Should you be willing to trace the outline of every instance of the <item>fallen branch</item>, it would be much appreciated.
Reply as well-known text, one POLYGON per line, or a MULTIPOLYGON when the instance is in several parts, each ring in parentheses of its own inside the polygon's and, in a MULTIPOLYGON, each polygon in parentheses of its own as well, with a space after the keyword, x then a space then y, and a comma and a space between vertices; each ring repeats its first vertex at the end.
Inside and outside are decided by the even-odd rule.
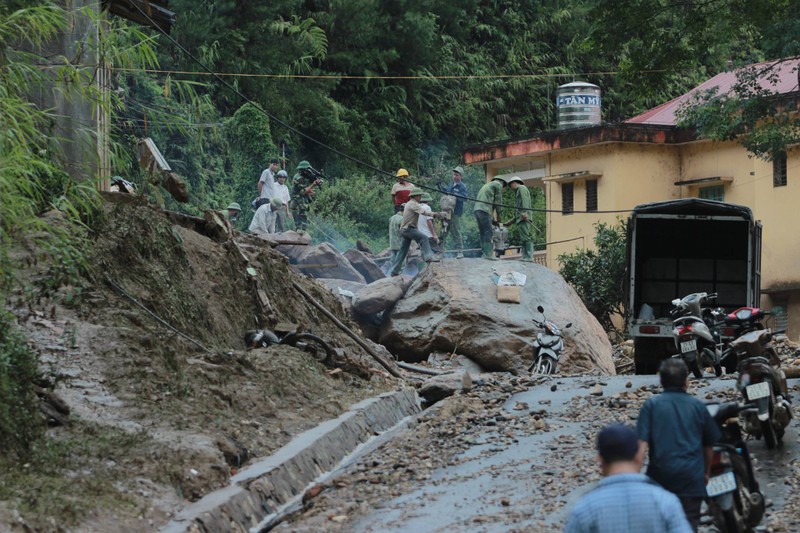
POLYGON ((399 361, 395 363, 401 368, 411 371, 423 374, 432 375, 442 375, 448 373, 445 372, 420 366, 407 363, 399 361))
POLYGON ((615 366, 615 371, 618 373, 633 367, 634 366, 634 362, 627 362, 629 363, 624 363, 617 366, 615 366))
POLYGON ((327 317, 338 327, 349 336, 393 376, 399 378, 403 377, 397 369, 392 366, 387 362, 376 352, 359 336, 337 318, 326 308, 315 299, 296 281, 292 281, 292 285, 315 307, 327 317))

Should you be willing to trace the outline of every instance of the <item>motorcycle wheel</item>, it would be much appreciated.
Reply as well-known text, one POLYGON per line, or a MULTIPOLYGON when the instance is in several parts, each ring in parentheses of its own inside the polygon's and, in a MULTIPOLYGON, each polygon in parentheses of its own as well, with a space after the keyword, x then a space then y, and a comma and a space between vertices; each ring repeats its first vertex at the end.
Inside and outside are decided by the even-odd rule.
POLYGON ((700 368, 697 360, 696 360, 689 364, 689 369, 692 373, 694 377, 699 379, 703 377, 703 372, 701 368, 700 368))
POLYGON ((740 533, 752 531, 762 520, 765 509, 763 496, 755 499, 758 503, 754 503, 746 482, 747 474, 747 469, 743 458, 739 456, 731 456, 732 464, 736 481, 737 491, 733 494, 734 502, 733 508, 727 511, 723 511, 715 506, 713 510, 715 524, 721 533, 740 533))
POLYGON ((779 439, 778 438, 774 427, 770 419, 767 420, 760 423, 762 433, 767 449, 774 449, 777 445, 779 439))
POLYGON ((541 357, 535 362, 534 367, 533 374, 538 374, 542 375, 551 374, 555 372, 555 366, 552 360, 548 357, 541 357))
POLYGON ((325 363, 330 360, 333 354, 333 349, 321 338, 309 333, 301 333, 297 334, 291 334, 282 339, 281 344, 288 344, 310 354, 316 360, 322 363, 325 363))

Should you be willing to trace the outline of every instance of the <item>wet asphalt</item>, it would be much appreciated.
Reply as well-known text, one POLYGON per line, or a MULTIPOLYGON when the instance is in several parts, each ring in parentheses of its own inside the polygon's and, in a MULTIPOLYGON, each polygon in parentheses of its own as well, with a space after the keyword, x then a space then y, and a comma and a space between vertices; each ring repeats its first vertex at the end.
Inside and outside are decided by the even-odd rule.
MULTIPOLYGON (((624 421, 634 426, 640 400, 625 400, 624 394, 647 396, 642 387, 657 392, 657 376, 622 375, 610 377, 555 377, 509 397, 503 404, 504 420, 476 435, 468 448, 447 466, 433 470, 428 479, 416 482, 399 496, 373 504, 371 511, 351 522, 347 530, 359 532, 460 532, 557 531, 561 529, 571 507, 598 479, 593 440, 599 428, 611 421, 624 421), (508 428, 517 417, 528 416, 541 409, 547 427, 535 432, 508 428), (599 385, 603 396, 597 395, 599 385)), ((798 422, 794 419, 787 429, 782 446, 768 451, 763 441, 751 439, 748 443, 765 497, 770 503, 764 523, 787 504, 789 464, 798 460, 798 422)), ((719 401, 735 398, 734 379, 707 377, 694 381, 692 389, 703 401, 719 401)), ((795 398, 800 397, 797 380, 789 380, 795 398)), ((700 531, 715 532, 714 526, 705 525, 700 531)))

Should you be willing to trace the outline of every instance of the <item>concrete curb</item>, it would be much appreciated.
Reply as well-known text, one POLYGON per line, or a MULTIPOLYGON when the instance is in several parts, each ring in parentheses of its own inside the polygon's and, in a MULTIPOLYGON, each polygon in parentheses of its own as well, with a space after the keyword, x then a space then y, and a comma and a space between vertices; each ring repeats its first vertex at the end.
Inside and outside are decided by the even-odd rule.
POLYGON ((348 412, 299 435, 275 453, 247 467, 231 479, 231 485, 207 495, 198 501, 182 509, 164 529, 161 533, 209 533, 246 532, 255 527, 265 518, 302 492, 310 483, 334 468, 355 449, 378 433, 387 431, 407 418, 420 412, 420 403, 415 390, 411 388, 383 394, 353 405, 348 412))

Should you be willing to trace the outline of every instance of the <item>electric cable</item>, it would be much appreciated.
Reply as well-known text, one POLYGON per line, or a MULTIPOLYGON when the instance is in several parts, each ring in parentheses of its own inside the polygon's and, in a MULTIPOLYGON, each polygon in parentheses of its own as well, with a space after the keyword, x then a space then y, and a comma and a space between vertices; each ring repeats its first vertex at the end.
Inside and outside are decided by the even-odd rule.
MULTIPOLYGON (((232 85, 226 81, 198 58, 184 47, 163 29, 136 3, 130 3, 148 22, 171 42, 175 46, 189 57, 219 82, 243 100, 268 117, 269 119, 315 144, 356 164, 373 171, 379 176, 385 176, 394 180, 396 176, 354 156, 343 152, 301 131, 263 109, 258 103, 254 102, 232 85)), ((438 187, 433 187, 407 180, 411 184, 424 190, 441 193, 468 201, 492 205, 496 209, 505 208, 516 209, 516 205, 499 204, 488 202, 449 192, 443 191, 438 187)), ((621 210, 600 210, 590 211, 572 210, 569 214, 583 214, 587 213, 600 214, 630 213, 634 209, 623 209, 621 210)), ((563 210, 540 208, 532 208, 525 211, 564 214, 563 210)), ((320 173, 324 179, 328 177, 320 173)), ((497 179, 505 181, 501 178, 492 178, 497 179)))

